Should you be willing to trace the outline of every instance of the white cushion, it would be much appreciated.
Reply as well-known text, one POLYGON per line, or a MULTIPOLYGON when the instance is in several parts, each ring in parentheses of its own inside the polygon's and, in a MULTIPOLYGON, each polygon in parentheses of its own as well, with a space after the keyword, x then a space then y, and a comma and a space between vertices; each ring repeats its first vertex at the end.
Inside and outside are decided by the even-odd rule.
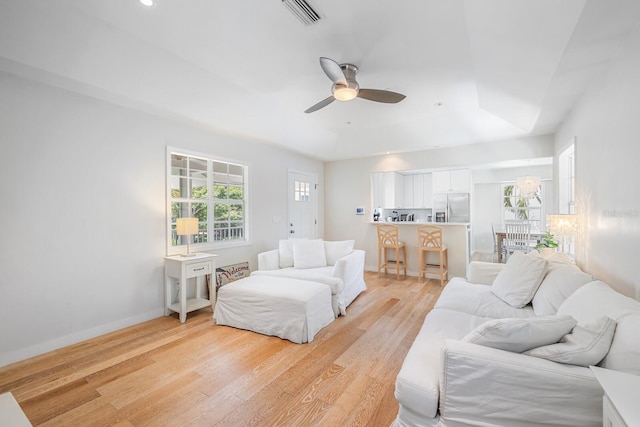
POLYGON ((497 276, 491 287, 491 291, 501 299, 510 305, 517 308, 522 308, 530 302, 544 277, 546 262, 537 252, 532 252, 528 255, 517 251, 512 254, 504 267, 497 276))
POLYGON ((595 320, 603 316, 608 316, 617 322, 616 330, 609 352, 600 364, 600 366, 633 374, 640 375, 640 323, 640 302, 615 291, 605 283, 601 281, 594 281, 583 286, 574 292, 558 309, 558 314, 566 314, 576 318, 579 323, 587 323, 595 320))
POLYGON ((440 296, 435 303, 434 308, 454 310, 486 318, 485 320, 500 318, 519 318, 532 317, 536 315, 530 305, 523 308, 515 308, 506 303, 491 292, 490 286, 469 283, 460 277, 455 277, 450 280, 442 291, 440 296))
POLYGON ((570 316, 539 316, 541 317, 496 319, 485 322, 473 330, 462 339, 465 341, 507 351, 520 353, 538 347, 558 342, 561 338, 573 329, 577 322, 570 316))
POLYGON ((616 327, 616 322, 611 318, 604 316, 594 322, 578 325, 568 334, 561 338, 559 342, 557 343, 536 348, 526 352, 525 354, 532 356, 546 359, 561 363, 576 365, 587 367, 591 365, 596 365, 605 357, 610 348, 616 327))
POLYGON ((279 268, 286 268, 293 267, 294 265, 292 244, 293 240, 279 240, 279 268))
POLYGON ((346 240, 344 241, 325 241, 324 244, 327 265, 334 265, 340 259, 352 253, 354 248, 355 240, 346 240))
POLYGON ((327 266, 324 244, 321 239, 292 239, 294 268, 299 269, 315 268, 327 266))
POLYGON ((582 286, 594 280, 592 276, 582 271, 575 265, 568 264, 557 266, 550 266, 548 259, 547 261, 547 272, 532 300, 532 305, 536 315, 551 315, 555 314, 562 303, 575 291, 582 286))

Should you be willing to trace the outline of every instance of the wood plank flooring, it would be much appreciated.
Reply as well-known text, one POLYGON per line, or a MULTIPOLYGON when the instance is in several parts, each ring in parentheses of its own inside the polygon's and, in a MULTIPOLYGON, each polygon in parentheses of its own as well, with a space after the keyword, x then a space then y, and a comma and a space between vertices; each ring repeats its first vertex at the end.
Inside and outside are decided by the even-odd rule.
POLYGON ((377 279, 377 274, 366 272, 365 277, 368 287, 347 309, 347 313, 322 330, 311 343, 301 345, 247 331, 215 325, 210 308, 190 313, 185 324, 180 324, 176 315, 156 319, 8 366, 0 368, 0 393, 11 391, 34 426, 389 426, 396 417, 398 406, 393 394, 396 375, 426 315, 440 294, 439 280, 420 281, 413 276, 396 282, 394 274, 377 279))

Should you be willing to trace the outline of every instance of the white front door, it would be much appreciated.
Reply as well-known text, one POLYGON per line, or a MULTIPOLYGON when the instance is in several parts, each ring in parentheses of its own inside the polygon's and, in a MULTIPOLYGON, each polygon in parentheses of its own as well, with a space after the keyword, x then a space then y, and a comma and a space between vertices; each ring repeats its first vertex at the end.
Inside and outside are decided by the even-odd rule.
POLYGON ((317 175, 294 171, 289 171, 288 183, 289 205, 289 238, 308 238, 312 239, 317 238, 317 175))

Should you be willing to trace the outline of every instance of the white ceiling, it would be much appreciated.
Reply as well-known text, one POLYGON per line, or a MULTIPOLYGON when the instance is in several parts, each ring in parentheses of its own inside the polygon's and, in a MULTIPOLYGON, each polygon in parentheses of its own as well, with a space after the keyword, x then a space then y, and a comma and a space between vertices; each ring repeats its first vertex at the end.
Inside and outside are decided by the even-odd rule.
POLYGON ((143 110, 284 146, 327 161, 395 152, 404 152, 552 133, 594 77, 606 67, 620 45, 640 19, 640 3, 636 0, 371 0, 309 0, 326 18, 312 26, 304 26, 277 0, 157 0, 157 5, 148 9, 136 0, 0 0, 0 69, 143 110), (330 95, 331 83, 319 66, 320 55, 355 64, 360 70, 357 77, 360 87, 392 90, 408 96, 399 104, 383 104, 359 99, 349 102, 335 102, 313 114, 305 114, 303 110, 330 95))

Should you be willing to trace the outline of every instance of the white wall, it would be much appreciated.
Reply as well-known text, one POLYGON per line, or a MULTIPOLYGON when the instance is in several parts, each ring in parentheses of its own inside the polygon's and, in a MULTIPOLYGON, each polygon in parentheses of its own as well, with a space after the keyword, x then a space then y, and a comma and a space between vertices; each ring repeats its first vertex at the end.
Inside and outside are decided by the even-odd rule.
POLYGON ((326 198, 325 221, 325 238, 330 240, 355 239, 357 248, 366 250, 366 269, 375 271, 377 266, 377 247, 375 226, 371 222, 372 218, 371 205, 371 173, 379 171, 408 170, 442 168, 458 168, 509 160, 548 157, 553 156, 553 136, 538 137, 478 144, 435 150, 331 162, 325 163, 325 190, 326 198), (355 215, 355 208, 360 206, 365 207, 366 211, 365 215, 355 215))
MULTIPOLYGON (((319 183, 323 181, 323 162, 254 141, 175 122, 0 72, 1 203, 0 216, 0 366, 163 314, 163 258, 165 254, 165 147, 169 145, 245 162, 250 165, 250 221, 252 245, 217 251, 219 266, 247 260, 255 269, 257 252, 277 247, 277 239, 287 238, 287 170, 292 168, 318 174, 319 183), (271 222, 274 215, 284 219, 278 223, 271 222)), ((323 191, 319 193, 320 214, 324 209, 323 191)), ((323 234, 323 219, 321 215, 319 233, 323 234)))
POLYGON ((593 83, 556 135, 556 155, 566 148, 576 136, 576 211, 582 219, 581 232, 576 243, 576 261, 583 268, 627 295, 640 299, 640 269, 637 255, 640 235, 640 27, 636 27, 627 41, 620 49, 606 73, 593 83))

